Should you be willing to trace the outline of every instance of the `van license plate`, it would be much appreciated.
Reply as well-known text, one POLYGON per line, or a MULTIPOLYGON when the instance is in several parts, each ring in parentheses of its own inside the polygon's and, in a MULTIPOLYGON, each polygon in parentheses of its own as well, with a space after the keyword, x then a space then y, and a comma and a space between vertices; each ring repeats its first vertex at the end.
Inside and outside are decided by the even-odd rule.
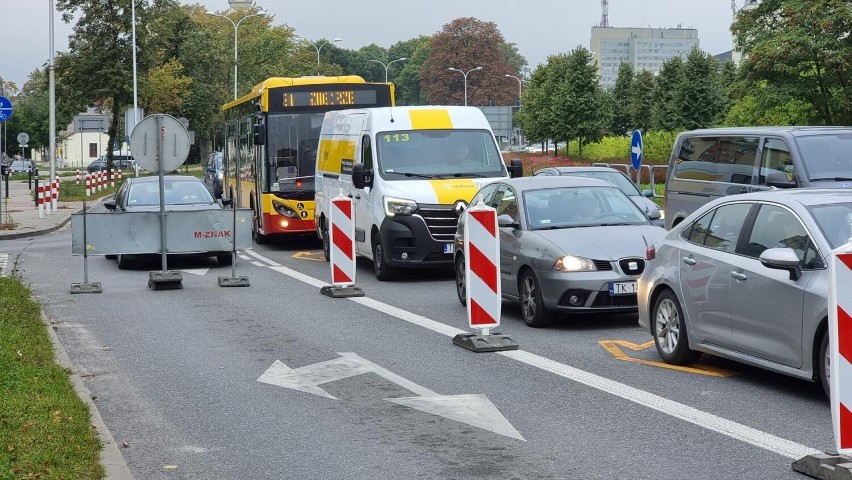
POLYGON ((613 282, 609 284, 609 291, 610 295, 621 295, 636 294, 636 282, 613 282))
POLYGON ((452 254, 453 252, 453 244, 451 243, 446 243, 448 244, 444 244, 443 251, 443 253, 448 254, 452 254))

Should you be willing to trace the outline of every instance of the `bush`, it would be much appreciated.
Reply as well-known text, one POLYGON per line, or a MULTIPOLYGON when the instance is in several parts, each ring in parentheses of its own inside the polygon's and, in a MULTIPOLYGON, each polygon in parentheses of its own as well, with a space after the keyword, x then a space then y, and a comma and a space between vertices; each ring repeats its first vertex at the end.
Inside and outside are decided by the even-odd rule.
MULTIPOLYGON (((567 156, 590 163, 600 162, 611 163, 626 163, 630 162, 631 142, 631 137, 623 136, 608 136, 597 142, 583 145, 581 158, 579 154, 578 142, 576 140, 569 143, 567 156)), ((661 131, 652 131, 643 134, 644 154, 644 164, 667 164, 673 147, 677 132, 661 131)))

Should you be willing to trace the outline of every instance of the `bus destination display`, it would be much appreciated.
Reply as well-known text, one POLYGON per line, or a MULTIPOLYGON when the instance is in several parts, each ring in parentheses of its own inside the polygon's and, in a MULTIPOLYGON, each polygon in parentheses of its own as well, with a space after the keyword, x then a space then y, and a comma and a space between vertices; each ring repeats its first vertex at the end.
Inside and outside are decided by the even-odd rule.
POLYGON ((367 106, 376 104, 377 96, 375 90, 340 90, 336 91, 287 92, 282 93, 281 107, 285 108, 304 107, 347 106, 360 105, 367 106))

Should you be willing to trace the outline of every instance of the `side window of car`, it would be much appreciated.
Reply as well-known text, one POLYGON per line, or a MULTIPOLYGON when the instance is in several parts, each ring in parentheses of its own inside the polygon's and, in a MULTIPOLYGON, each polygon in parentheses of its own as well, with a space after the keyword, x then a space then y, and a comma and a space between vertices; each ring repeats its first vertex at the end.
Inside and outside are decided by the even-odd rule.
POLYGON ((490 205, 494 195, 497 190, 497 185, 488 185, 482 188, 478 195, 486 205, 490 205))
POLYGON ((749 238, 746 255, 756 258, 768 248, 792 248, 800 260, 802 268, 814 268, 822 263, 819 255, 805 228, 797 216, 788 210, 777 205, 762 205, 755 219, 754 225, 749 238))
POLYGON ((703 245, 717 250, 731 253, 735 252, 740 233, 751 208, 752 203, 737 203, 722 206, 700 218, 687 230, 688 234, 685 238, 690 242, 703 245))
POLYGON ((692 243, 703 245, 715 211, 710 211, 697 220, 688 228, 684 230, 682 237, 686 240, 692 243))
POLYGON ((519 222, 518 207, 518 201, 514 191, 511 188, 504 185, 504 186, 500 188, 500 199, 499 204, 495 206, 497 216, 505 214, 511 216, 514 222, 519 222))
POLYGON ((795 186, 796 179, 794 166, 791 154, 788 146, 783 140, 774 138, 766 138, 761 154, 761 162, 759 178, 760 185, 767 185, 767 181, 772 181, 777 182, 778 180, 772 177, 773 172, 782 172, 786 181, 791 182, 791 186, 795 186))

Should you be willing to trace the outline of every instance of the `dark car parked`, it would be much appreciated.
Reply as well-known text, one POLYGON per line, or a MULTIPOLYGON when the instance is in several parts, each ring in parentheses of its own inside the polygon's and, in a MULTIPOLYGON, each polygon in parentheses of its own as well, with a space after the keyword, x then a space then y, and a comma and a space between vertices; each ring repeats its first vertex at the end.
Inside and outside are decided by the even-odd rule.
POLYGON ((215 198, 220 199, 223 194, 223 179, 224 173, 222 152, 214 152, 208 156, 205 169, 204 182, 215 198))

